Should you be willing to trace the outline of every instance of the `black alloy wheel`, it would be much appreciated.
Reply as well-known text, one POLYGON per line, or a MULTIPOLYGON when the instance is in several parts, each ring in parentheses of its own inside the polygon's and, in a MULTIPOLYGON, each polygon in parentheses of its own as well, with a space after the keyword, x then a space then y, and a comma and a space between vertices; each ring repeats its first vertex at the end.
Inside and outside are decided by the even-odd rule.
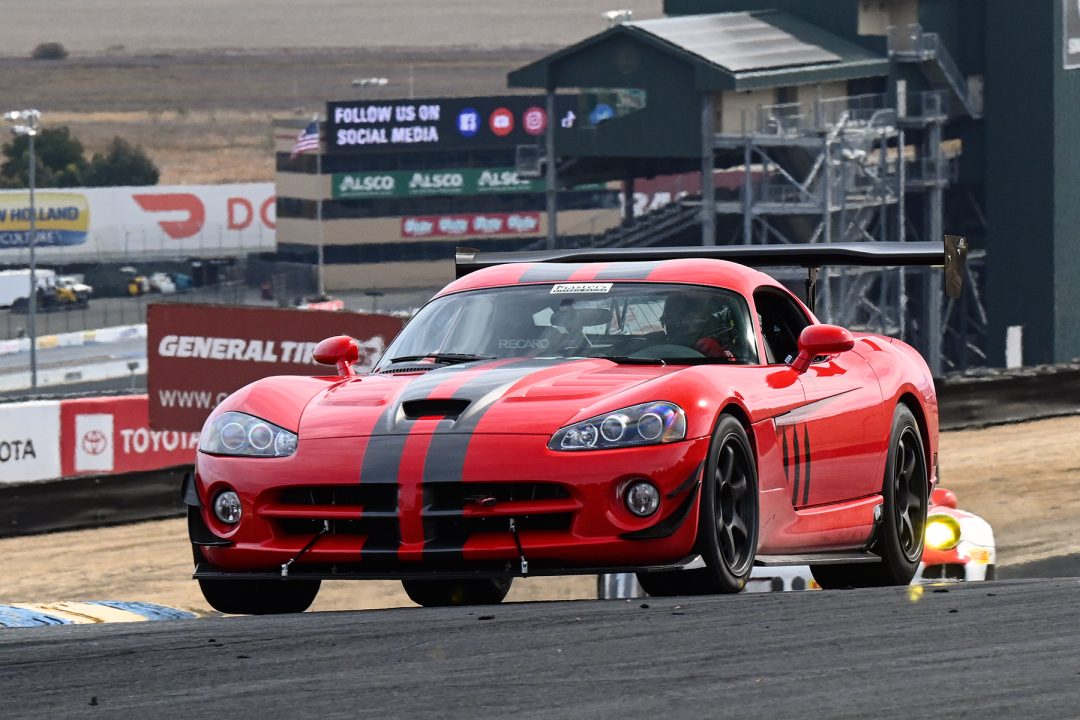
POLYGON ((919 424, 909 407, 901 403, 895 409, 882 489, 882 518, 876 529, 871 551, 881 557, 881 563, 822 565, 811 565, 811 571, 816 581, 825 589, 901 585, 909 584, 918 568, 923 553, 929 493, 929 478, 926 455, 919 424))
POLYGON ((724 413, 716 425, 702 481, 697 549, 706 566, 700 569, 664 572, 638 573, 638 580, 646 592, 655 596, 668 596, 684 594, 705 594, 736 593, 744 588, 752 570, 758 542, 758 485, 754 455, 745 429, 735 417, 724 413))
POLYGON ((921 558, 924 542, 927 511, 927 497, 928 483, 922 445, 916 425, 905 425, 896 446, 896 461, 893 468, 894 525, 896 530, 899 549, 906 561, 917 564, 921 558))
POLYGON ((513 578, 505 578, 456 580, 402 580, 403 588, 410 599, 417 604, 426 607, 462 606, 467 605, 491 605, 500 603, 508 593, 511 587, 513 578))

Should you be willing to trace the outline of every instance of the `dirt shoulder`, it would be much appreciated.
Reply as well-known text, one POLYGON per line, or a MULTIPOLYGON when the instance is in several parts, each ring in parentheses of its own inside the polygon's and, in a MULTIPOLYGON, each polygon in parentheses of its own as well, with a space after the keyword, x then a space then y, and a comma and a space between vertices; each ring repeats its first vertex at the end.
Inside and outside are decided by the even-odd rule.
MULTIPOLYGON (((1000 564, 1008 566, 1080 551, 1080 458, 1074 442, 1080 435, 1080 418, 1073 417, 977 430, 943 433, 940 453, 943 483, 958 493, 962 507, 986 518, 995 529, 1000 564)), ((177 519, 93 530, 0 540, 0 557, 5 558, 5 579, 0 594, 0 603, 90 599, 138 600, 208 610, 190 576, 191 560, 184 520, 177 519)), ((320 611, 410 605, 396 581, 326 583, 313 607, 320 611)), ((561 578, 534 578, 516 581, 510 600, 574 599, 595 597, 595 576, 561 578)))

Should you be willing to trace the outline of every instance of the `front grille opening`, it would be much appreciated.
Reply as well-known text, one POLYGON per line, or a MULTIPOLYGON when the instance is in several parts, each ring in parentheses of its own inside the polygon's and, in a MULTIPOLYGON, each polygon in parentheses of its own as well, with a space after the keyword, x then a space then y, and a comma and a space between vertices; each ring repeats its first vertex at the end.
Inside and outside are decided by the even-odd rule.
MULTIPOLYGON (((526 515, 515 517, 515 523, 518 531, 565 531, 570 529, 571 513, 552 513, 554 514, 526 515)), ((508 517, 471 517, 464 519, 464 531, 470 535, 481 533, 509 533, 508 517)))
POLYGON ((924 569, 922 577, 926 579, 966 580, 965 566, 961 564, 950 563, 946 564, 927 565, 924 569))
POLYGON ((501 502, 567 499, 571 496, 565 486, 555 483, 457 483, 427 483, 424 487, 425 506, 433 510, 458 509, 470 504, 493 498, 496 505, 501 502))
MULTIPOLYGON (((329 534, 351 536, 370 535, 378 532, 386 526, 396 527, 396 518, 363 518, 346 520, 338 519, 329 521, 329 534)), ((323 519, 275 518, 272 523, 281 535, 312 537, 323 530, 323 519)))
POLYGON ((414 420, 424 417, 442 417, 457 418, 470 404, 470 400, 456 399, 425 399, 419 400, 406 401, 402 403, 402 409, 407 419, 414 420))
POLYGON ((282 505, 297 506, 339 505, 352 506, 363 506, 367 509, 375 509, 381 507, 395 508, 397 497, 397 484, 354 483, 346 485, 317 485, 285 488, 279 492, 277 502, 282 505))

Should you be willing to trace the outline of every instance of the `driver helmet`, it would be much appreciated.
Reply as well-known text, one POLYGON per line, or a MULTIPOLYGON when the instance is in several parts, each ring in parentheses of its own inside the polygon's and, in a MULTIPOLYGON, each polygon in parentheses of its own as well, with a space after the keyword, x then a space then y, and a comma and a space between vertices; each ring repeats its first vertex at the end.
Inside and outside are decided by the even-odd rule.
POLYGON ((669 341, 692 346, 700 340, 706 338, 714 339, 726 348, 731 348, 735 342, 737 333, 735 314, 725 298, 701 292, 680 292, 671 295, 666 299, 661 317, 669 341))

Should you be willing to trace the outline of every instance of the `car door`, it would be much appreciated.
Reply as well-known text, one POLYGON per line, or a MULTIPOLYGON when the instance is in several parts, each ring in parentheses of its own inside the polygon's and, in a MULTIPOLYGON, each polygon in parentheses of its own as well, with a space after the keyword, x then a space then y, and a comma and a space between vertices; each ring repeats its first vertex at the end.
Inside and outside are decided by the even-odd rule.
MULTIPOLYGON (((889 429, 882 427, 882 397, 879 383, 870 365, 853 351, 833 356, 815 358, 807 372, 798 377, 806 398, 803 405, 775 418, 792 505, 797 508, 828 504, 871 495, 881 491, 880 435, 889 429)), ((800 304, 783 289, 772 287, 758 288, 754 295, 767 362, 774 365, 789 364, 797 354, 799 332, 812 322, 800 304)))

